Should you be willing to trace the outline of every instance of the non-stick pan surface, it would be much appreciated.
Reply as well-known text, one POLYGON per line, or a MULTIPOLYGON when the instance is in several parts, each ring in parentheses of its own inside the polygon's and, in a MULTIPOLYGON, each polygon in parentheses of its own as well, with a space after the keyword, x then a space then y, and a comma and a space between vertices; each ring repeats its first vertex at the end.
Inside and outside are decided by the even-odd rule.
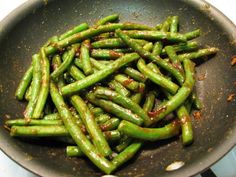
POLYGON ((198 75, 206 74, 206 79, 203 81, 198 81, 196 88, 204 104, 202 112, 202 118, 197 120, 193 119, 194 129, 194 143, 188 147, 182 147, 180 138, 150 144, 146 144, 144 150, 139 153, 135 159, 126 164, 117 171, 114 175, 121 176, 188 176, 198 173, 218 160, 234 146, 236 141, 236 118, 235 99, 231 102, 227 102, 227 96, 232 93, 236 93, 236 67, 232 67, 230 64, 231 57, 236 54, 236 30, 232 23, 217 10, 202 1, 150 0, 70 0, 38 1, 32 0, 23 5, 5 19, 0 25, 0 115, 1 119, 0 136, 0 147, 6 154, 18 163, 33 172, 42 176, 54 177, 63 176, 102 176, 101 172, 87 160, 76 158, 69 158, 65 156, 65 147, 48 141, 26 141, 9 137, 9 132, 2 127, 5 119, 10 117, 15 118, 21 117, 26 104, 15 101, 14 92, 19 81, 27 67, 30 65, 32 54, 36 53, 40 47, 50 36, 61 33, 75 25, 84 22, 92 23, 101 17, 115 12, 119 13, 121 17, 121 21, 126 21, 143 23, 149 25, 154 25, 161 22, 169 15, 180 15, 181 32, 186 32, 200 27, 202 31, 202 35, 198 40, 202 46, 207 45, 218 47, 220 50, 217 55, 197 68, 198 75), (173 172, 166 172, 165 167, 175 161, 182 161, 186 164, 180 169, 173 172))

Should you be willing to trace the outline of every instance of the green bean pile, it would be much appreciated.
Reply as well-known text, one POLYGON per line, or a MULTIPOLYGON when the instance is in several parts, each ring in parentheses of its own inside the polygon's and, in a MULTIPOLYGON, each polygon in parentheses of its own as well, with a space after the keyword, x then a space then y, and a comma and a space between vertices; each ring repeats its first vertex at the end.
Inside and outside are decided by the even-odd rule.
POLYGON ((215 48, 199 49, 198 43, 191 40, 201 35, 198 29, 183 34, 179 33, 179 16, 170 16, 162 23, 153 28, 142 24, 128 23, 116 23, 120 15, 114 14, 100 20, 90 28, 86 22, 79 25, 59 36, 54 36, 45 43, 37 54, 33 54, 31 65, 24 75, 15 93, 17 100, 28 100, 23 118, 5 121, 10 131, 10 135, 14 137, 51 137, 66 144, 66 155, 75 157, 86 156, 101 170, 108 175, 134 156, 141 147, 145 141, 158 141, 181 135, 183 145, 190 145, 193 141, 193 134, 190 114, 192 109, 201 109, 201 103, 193 89, 195 82, 195 65, 192 60, 214 54, 219 50, 215 48))

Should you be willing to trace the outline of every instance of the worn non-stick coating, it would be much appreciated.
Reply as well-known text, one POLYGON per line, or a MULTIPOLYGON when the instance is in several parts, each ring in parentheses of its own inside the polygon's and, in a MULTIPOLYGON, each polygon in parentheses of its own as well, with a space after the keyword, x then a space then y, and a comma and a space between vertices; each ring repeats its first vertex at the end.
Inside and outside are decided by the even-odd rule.
POLYGON ((236 53, 236 32, 235 28, 230 21, 214 8, 201 1, 151 0, 73 0, 37 1, 31 0, 19 8, 2 22, 0 26, 0 115, 1 119, 0 136, 0 147, 7 155, 20 164, 33 172, 42 176, 54 177, 63 176, 101 176, 102 174, 97 168, 84 158, 68 158, 65 154, 65 146, 53 143, 48 140, 46 142, 37 140, 27 141, 9 137, 9 131, 3 128, 5 118, 17 118, 21 117, 26 103, 21 103, 15 100, 14 93, 18 83, 24 72, 31 62, 31 57, 50 36, 61 33, 79 23, 86 22, 91 24, 101 17, 115 12, 120 14, 120 20, 125 21, 143 23, 149 25, 154 25, 160 23, 169 15, 178 15, 180 18, 180 28, 181 32, 185 32, 199 28, 202 30, 202 35, 198 40, 202 46, 208 45, 218 47, 220 50, 217 55, 201 65, 197 69, 197 75, 205 74, 207 78, 203 81, 198 81, 196 87, 204 106, 202 113, 202 118, 198 120, 193 119, 194 129, 194 143, 188 147, 183 147, 179 138, 148 144, 144 148, 135 158, 114 173, 118 176, 188 176, 198 173, 209 166, 221 157, 232 148, 236 141, 236 118, 235 99, 231 102, 227 102, 227 96, 232 93, 236 93, 236 67, 232 67, 230 64, 231 57, 236 53), (185 166, 178 170, 173 172, 166 172, 164 167, 175 161, 181 161, 185 162, 185 166))

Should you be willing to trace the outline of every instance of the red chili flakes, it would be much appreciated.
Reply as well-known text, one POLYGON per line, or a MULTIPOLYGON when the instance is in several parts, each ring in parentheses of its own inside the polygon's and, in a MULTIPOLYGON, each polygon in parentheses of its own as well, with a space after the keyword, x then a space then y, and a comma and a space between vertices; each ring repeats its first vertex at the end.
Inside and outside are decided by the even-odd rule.
POLYGON ((236 94, 232 93, 233 94, 229 94, 227 98, 227 101, 230 102, 233 100, 236 95, 236 94))
POLYGON ((201 119, 201 112, 199 111, 197 111, 193 113, 194 119, 199 120, 201 119))
POLYGON ((167 108, 168 107, 164 106, 162 107, 161 107, 154 111, 150 112, 148 112, 148 114, 150 117, 154 117, 165 111, 167 108))
POLYGON ((127 86, 128 85, 133 82, 133 79, 127 79, 122 83, 127 86))
POLYGON ((236 55, 234 55, 231 59, 231 64, 233 67, 236 63, 236 55))

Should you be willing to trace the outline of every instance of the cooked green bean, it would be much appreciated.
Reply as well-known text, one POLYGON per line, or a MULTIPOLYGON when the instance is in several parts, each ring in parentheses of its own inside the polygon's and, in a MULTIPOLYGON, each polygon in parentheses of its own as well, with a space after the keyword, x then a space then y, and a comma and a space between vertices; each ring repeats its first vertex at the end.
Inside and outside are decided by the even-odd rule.
MULTIPOLYGON (((62 63, 60 55, 54 55, 54 57, 52 59, 52 63, 53 71, 59 68, 59 67, 62 63)), ((58 77, 56 83, 57 81, 57 85, 59 88, 60 90, 64 85, 65 87, 65 81, 63 77, 63 75, 62 75, 58 77)))
POLYGON ((46 115, 42 118, 45 120, 56 120, 61 119, 59 113, 53 113, 51 114, 46 115))
POLYGON ((90 56, 89 52, 90 48, 90 40, 87 40, 83 41, 81 46, 80 53, 80 58, 82 62, 83 68, 83 72, 84 70, 85 75, 89 75, 93 73, 93 72, 90 60, 90 56))
POLYGON ((149 52, 152 51, 153 47, 153 43, 151 42, 148 43, 143 46, 143 49, 149 52))
POLYGON ((179 123, 176 121, 171 122, 173 123, 168 124, 161 128, 144 128, 136 125, 130 122, 123 120, 122 120, 118 128, 119 131, 129 136, 130 137, 140 139, 140 140, 153 141, 165 139, 178 135, 180 131, 179 132, 180 128, 179 123))
POLYGON ((116 59, 124 55, 123 53, 117 52, 113 50, 103 49, 93 49, 91 53, 91 57, 99 59, 104 59, 111 60, 116 59))
POLYGON ((44 48, 41 48, 40 52, 41 62, 41 69, 42 73, 41 86, 40 91, 38 95, 37 104, 36 102, 35 108, 33 113, 32 118, 40 118, 41 115, 46 102, 49 91, 50 72, 50 69, 49 60, 46 55, 44 48))
POLYGON ((38 54, 36 54, 32 56, 33 63, 33 78, 31 86, 32 88, 30 96, 30 99, 24 112, 24 117, 27 118, 32 118, 37 102, 40 91, 42 77, 41 64, 40 60, 42 60, 38 54))
POLYGON ((109 87, 114 90, 118 93, 122 95, 127 97, 130 96, 130 91, 125 88, 127 87, 125 87, 121 84, 115 80, 112 80, 112 81, 108 83, 109 87))
POLYGON ((184 36, 185 36, 187 40, 189 40, 199 37, 201 33, 201 30, 200 29, 196 29, 196 30, 185 33, 184 36))
POLYGON ((139 87, 139 83, 136 81, 128 77, 123 74, 119 74, 115 75, 114 79, 128 89, 135 92, 139 92, 140 91, 139 87))
POLYGON ((152 81, 163 88, 164 88, 169 91, 169 92, 173 94, 177 92, 178 88, 179 88, 178 85, 177 85, 171 81, 159 74, 155 73, 145 65, 145 61, 142 59, 141 58, 138 62, 137 66, 140 71, 147 77, 152 81))
POLYGON ((103 25, 109 22, 111 22, 115 21, 119 19, 119 14, 114 14, 107 16, 97 21, 96 25, 103 25))
POLYGON ((86 88, 102 80, 113 73, 121 67, 129 63, 138 59, 140 57, 135 53, 131 53, 133 54, 127 54, 120 58, 115 61, 109 65, 104 69, 97 72, 85 78, 68 85, 63 87, 60 92, 64 95, 66 95, 74 93, 86 88))
POLYGON ((192 101, 194 107, 199 110, 202 109, 203 106, 201 101, 197 95, 196 91, 194 91, 191 95, 191 97, 190 97, 192 101))
POLYGON ((84 156, 84 154, 78 146, 67 146, 66 149, 66 155, 70 157, 79 157, 84 156))
POLYGON ((179 18, 178 16, 172 16, 170 22, 170 32, 175 33, 177 33, 178 32, 179 18))
POLYGON ((92 108, 90 109, 92 113, 93 113, 95 117, 100 116, 100 115, 105 113, 104 112, 100 107, 94 107, 96 108, 92 108))
POLYGON ((153 47, 152 54, 152 55, 157 56, 159 56, 161 54, 163 46, 162 42, 158 41, 156 42, 155 42, 153 47))
POLYGON ((131 95, 130 100, 131 100, 136 103, 139 104, 141 103, 139 102, 141 102, 143 97, 143 93, 139 93, 141 92, 137 93, 133 93, 135 94, 131 95))
POLYGON ((108 114, 102 114, 98 116, 95 118, 95 121, 99 124, 105 123, 107 121, 111 118, 108 114))
POLYGON ((70 30, 66 32, 61 35, 60 34, 59 40, 62 40, 68 37, 80 32, 85 30, 89 28, 88 24, 87 23, 83 23, 81 24, 77 26, 76 26, 70 30))
POLYGON ((22 100, 23 99, 27 89, 29 86, 31 82, 33 75, 33 66, 31 65, 27 70, 23 76, 16 90, 15 95, 18 100, 22 100))
POLYGON ((150 125, 151 121, 149 117, 148 116, 138 104, 134 102, 130 99, 127 97, 123 96, 116 92, 111 90, 104 87, 97 87, 94 92, 95 96, 99 98, 103 98, 104 99, 109 100, 124 107, 125 108, 130 110, 134 113, 141 117, 143 119, 144 123, 145 127, 146 126, 150 125))
POLYGON ((146 94, 146 98, 143 106, 143 111, 146 113, 150 112, 152 109, 154 105, 155 98, 155 94, 151 91, 146 94))
POLYGON ((167 17, 167 18, 162 24, 160 31, 164 32, 168 32, 170 30, 171 20, 172 17, 168 16, 170 17, 167 17))
POLYGON ((183 70, 182 65, 177 54, 176 53, 174 49, 174 47, 170 46, 166 46, 165 49, 168 56, 169 57, 172 64, 173 65, 181 71, 183 72, 183 70))
POLYGON ((173 66, 165 60, 162 60, 162 59, 158 57, 153 55, 147 51, 142 48, 141 46, 136 43, 131 41, 129 37, 130 36, 128 36, 120 30, 116 30, 116 34, 129 46, 135 50, 141 57, 149 59, 153 61, 159 65, 159 66, 168 71, 174 76, 175 76, 179 83, 183 83, 184 79, 183 75, 173 66))
POLYGON ((120 106, 110 101, 105 100, 101 99, 97 99, 95 95, 92 93, 88 93, 86 96, 86 97, 91 103, 96 105, 100 107, 109 113, 113 114, 119 118, 130 121, 138 125, 140 125, 144 122, 143 121, 141 117, 137 115, 132 113, 131 111, 120 106))
POLYGON ((22 119, 19 119, 9 120, 4 123, 8 126, 20 126, 35 125, 61 125, 63 124, 61 120, 38 120, 26 118, 22 119))
POLYGON ((117 129, 118 125, 119 127, 120 121, 118 118, 112 118, 108 120, 104 123, 99 125, 102 131, 109 131, 117 129))
POLYGON ((107 174, 110 174, 114 169, 115 171, 115 166, 100 154, 87 138, 76 124, 73 117, 59 92, 56 86, 52 81, 50 84, 50 93, 53 101, 60 115, 61 116, 66 128, 69 132, 73 139, 85 155, 98 167, 107 174))
POLYGON ((25 97, 24 95, 25 100, 29 101, 31 98, 32 87, 31 83, 32 85, 32 81, 25 93, 25 97))

